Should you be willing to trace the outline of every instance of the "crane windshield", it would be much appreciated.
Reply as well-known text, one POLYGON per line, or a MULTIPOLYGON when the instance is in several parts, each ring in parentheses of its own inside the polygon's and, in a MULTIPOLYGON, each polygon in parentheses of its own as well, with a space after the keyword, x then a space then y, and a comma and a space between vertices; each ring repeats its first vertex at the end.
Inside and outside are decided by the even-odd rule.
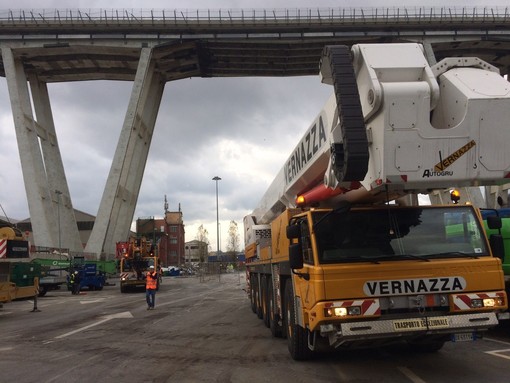
POLYGON ((448 207, 386 207, 379 209, 353 209, 347 212, 314 212, 314 222, 318 222, 313 229, 317 244, 320 263, 331 263, 365 261, 376 262, 388 260, 420 259, 426 261, 439 258, 470 257, 476 258, 489 255, 484 235, 474 209, 470 206, 448 207))

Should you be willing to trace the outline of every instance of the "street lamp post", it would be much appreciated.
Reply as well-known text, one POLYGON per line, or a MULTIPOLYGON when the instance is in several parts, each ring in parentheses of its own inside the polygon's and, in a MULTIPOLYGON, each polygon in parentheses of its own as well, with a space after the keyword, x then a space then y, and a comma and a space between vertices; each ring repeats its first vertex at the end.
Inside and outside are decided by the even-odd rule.
POLYGON ((219 219, 218 200, 218 181, 222 179, 216 175, 215 177, 211 179, 214 180, 216 183, 216 203, 217 223, 217 228, 216 226, 217 232, 217 260, 219 256, 220 241, 219 238, 219 219))
POLYGON ((55 192, 57 196, 57 210, 58 230, 58 241, 59 253, 61 256, 61 231, 60 212, 60 197, 62 194, 62 192, 58 190, 55 190, 55 192))

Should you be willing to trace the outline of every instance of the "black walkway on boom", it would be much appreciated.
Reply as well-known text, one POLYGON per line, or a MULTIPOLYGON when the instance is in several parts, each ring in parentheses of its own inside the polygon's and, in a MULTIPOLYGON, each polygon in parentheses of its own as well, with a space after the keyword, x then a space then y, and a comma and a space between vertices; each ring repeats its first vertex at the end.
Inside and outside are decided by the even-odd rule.
POLYGON ((328 60, 331 72, 343 141, 342 143, 333 143, 331 147, 331 159, 335 176, 339 182, 346 181, 359 181, 364 179, 368 169, 369 154, 367 137, 357 85, 349 47, 342 45, 337 46, 325 46, 323 53, 323 60, 328 60))

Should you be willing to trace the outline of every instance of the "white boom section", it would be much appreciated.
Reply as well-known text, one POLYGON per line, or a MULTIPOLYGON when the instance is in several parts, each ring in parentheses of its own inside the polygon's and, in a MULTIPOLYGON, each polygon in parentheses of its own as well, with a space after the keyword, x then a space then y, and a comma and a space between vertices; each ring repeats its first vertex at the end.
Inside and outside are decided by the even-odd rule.
POLYGON ((295 206, 296 195, 306 189, 311 185, 316 185, 323 180, 325 170, 330 160, 330 134, 333 122, 337 122, 336 109, 336 98, 332 95, 321 112, 316 118, 281 169, 266 192, 253 214, 259 223, 268 223, 286 208, 295 206))
MULTIPOLYGON (((476 58, 456 58, 443 60, 432 67, 427 62, 423 48, 420 44, 361 44, 352 46, 351 53, 366 131, 369 155, 368 170, 364 179, 360 179, 361 187, 355 183, 336 179, 331 152, 332 145, 343 143, 343 133, 339 124, 337 104, 334 94, 300 141, 251 216, 245 218, 246 243, 255 238, 249 233, 251 225, 268 223, 287 207, 295 207, 295 196, 314 187, 321 182, 330 189, 342 188, 343 192, 322 204, 332 206, 339 200, 346 199, 352 202, 383 201, 389 196, 393 197, 410 193, 427 193, 434 189, 501 184, 508 182, 510 170, 510 152, 507 148, 510 137, 510 85, 499 73, 498 69, 476 58)), ((329 67, 323 63, 321 73, 325 83, 336 84, 329 67)))
POLYGON ((510 116, 510 84, 500 75, 498 69, 476 58, 464 58, 446 59, 429 68, 420 44, 384 44, 380 45, 359 45, 353 47, 354 62, 368 137, 371 137, 369 171, 361 184, 373 193, 386 184, 391 189, 400 189, 410 192, 427 192, 433 189, 470 186, 488 185, 507 182, 510 170, 510 152, 505 145, 510 138, 508 123, 510 116))

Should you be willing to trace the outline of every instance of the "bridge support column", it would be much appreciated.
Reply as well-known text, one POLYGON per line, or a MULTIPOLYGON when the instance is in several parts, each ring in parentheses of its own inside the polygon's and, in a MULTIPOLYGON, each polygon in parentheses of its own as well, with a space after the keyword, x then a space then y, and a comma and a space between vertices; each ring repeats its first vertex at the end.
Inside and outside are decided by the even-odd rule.
POLYGON ((21 61, 14 57, 12 50, 7 47, 2 47, 2 55, 10 98, 22 170, 31 219, 34 241, 36 245, 58 248, 64 248, 79 252, 84 251, 81 243, 58 144, 51 109, 48 92, 46 84, 33 75, 29 79, 32 95, 31 101, 26 75, 21 61), (31 104, 32 100, 37 120, 34 119, 31 104))
POLYGON ((98 254, 115 254, 115 242, 119 240, 127 240, 133 218, 152 137, 155 123, 164 89, 165 82, 154 70, 155 64, 152 58, 152 49, 143 47, 141 54, 126 115, 121 132, 104 192, 92 232, 85 251, 98 254))
POLYGON ((424 51, 427 61, 431 66, 436 64, 437 62, 433 49, 430 42, 426 41, 422 41, 424 51))
POLYGON ((510 186, 510 184, 506 184, 499 186, 491 186, 485 187, 485 192, 487 204, 486 208, 497 209, 504 207, 509 207, 508 202, 508 197, 510 186))

